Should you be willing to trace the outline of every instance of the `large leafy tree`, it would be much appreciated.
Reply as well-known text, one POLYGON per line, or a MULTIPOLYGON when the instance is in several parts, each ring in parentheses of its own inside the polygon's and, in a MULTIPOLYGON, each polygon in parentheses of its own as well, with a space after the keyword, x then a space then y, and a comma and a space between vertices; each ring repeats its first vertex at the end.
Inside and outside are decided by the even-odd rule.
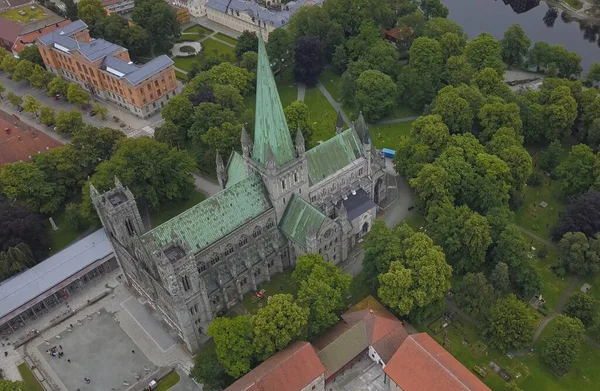
POLYGON ((556 169, 556 173, 561 182, 561 188, 564 194, 568 196, 577 196, 585 192, 591 188, 596 179, 596 172, 598 165, 598 158, 588 146, 580 143, 579 145, 573 146, 567 157, 561 163, 556 169))
POLYGON ((177 147, 181 149, 184 147, 186 138, 186 132, 172 122, 170 121, 165 121, 161 126, 155 129, 155 134, 154 136, 157 141, 165 143, 173 147, 177 147))
POLYGON ((588 239, 583 232, 567 232, 559 242, 559 249, 560 259, 566 270, 572 273, 583 276, 595 273, 600 270, 600 259, 597 251, 598 247, 597 239, 592 239, 592 244, 588 239))
POLYGON ((315 336, 339 321, 339 315, 345 308, 344 300, 350 286, 351 279, 349 275, 341 273, 339 268, 327 261, 319 254, 309 254, 298 257, 292 277, 299 285, 297 296, 297 304, 309 309, 308 322, 308 336, 315 336))
POLYGON ((32 87, 38 89, 43 89, 47 87, 49 82, 53 79, 54 75, 50 72, 47 72, 42 66, 35 64, 31 74, 28 77, 29 82, 32 87))
POLYGON ((570 368, 578 359, 585 329, 581 321, 576 318, 572 318, 558 313, 551 325, 551 330, 542 341, 542 347, 540 353, 541 360, 553 370, 563 372, 567 372, 570 368))
POLYGON ((242 127, 241 124, 233 124, 227 122, 218 127, 212 127, 202 136, 202 140, 208 147, 212 153, 216 155, 217 151, 223 155, 227 156, 235 149, 239 149, 240 140, 242 127))
POLYGON ((119 141, 125 138, 124 134, 118 130, 110 128, 98 128, 86 126, 72 133, 71 145, 79 154, 80 158, 79 163, 86 167, 86 170, 93 170, 100 163, 109 159, 117 149, 119 141))
POLYGON ((194 365, 190 372, 190 377, 203 386, 203 390, 208 391, 219 391, 225 388, 234 381, 232 378, 228 376, 224 368, 220 363, 215 348, 208 348, 204 347, 194 358, 194 365))
POLYGON ((178 126, 184 130, 188 130, 194 122, 194 108, 192 102, 186 97, 182 95, 179 95, 171 99, 170 99, 166 106, 162 109, 161 113, 165 121, 169 121, 178 126))
POLYGON ((71 82, 67 89, 67 98, 69 102, 75 105, 82 106, 89 102, 91 98, 88 93, 81 88, 77 83, 71 82))
POLYGON ((507 292, 510 286, 509 272, 507 264, 503 262, 498 262, 494 268, 490 276, 490 282, 494 288, 501 292, 507 292))
POLYGON ((80 163, 85 160, 81 153, 73 148, 71 144, 66 146, 48 151, 42 154, 33 155, 32 159, 33 163, 37 169, 41 170, 48 182, 58 185, 65 189, 67 196, 72 196, 78 194, 84 181, 93 172, 92 168, 80 163))
POLYGON ((526 240, 518 227, 514 224, 510 224, 502 231, 496 243, 496 245, 492 253, 494 260, 498 262, 504 262, 510 267, 518 265, 521 262, 526 259, 529 246, 526 240))
POLYGON ((77 111, 75 110, 67 112, 61 109, 57 114, 55 118, 55 129, 57 133, 62 134, 72 134, 79 131, 85 127, 82 117, 81 111, 77 111))
POLYGON ((592 296, 579 291, 570 296, 564 308, 564 313, 571 318, 577 318, 587 327, 591 326, 596 320, 598 309, 598 301, 592 296))
POLYGON ((23 60, 27 60, 36 65, 44 66, 44 62, 39 51, 38 47, 35 45, 27 46, 19 52, 19 59, 23 60))
POLYGON ((198 93, 204 88, 216 85, 230 85, 235 87, 243 96, 251 89, 254 75, 247 70, 233 65, 228 62, 223 62, 212 67, 206 71, 200 73, 196 76, 187 84, 182 93, 182 96, 189 97, 198 93))
POLYGON ((464 52, 467 60, 474 68, 477 72, 485 68, 494 68, 498 74, 502 75, 504 71, 504 64, 502 60, 502 48, 499 42, 494 39, 490 34, 485 33, 481 33, 478 37, 468 42, 464 52))
POLYGON ((93 36, 100 36, 101 32, 101 22, 106 16, 106 12, 103 7, 100 0, 80 0, 77 5, 77 12, 78 18, 82 20, 89 26, 90 30, 90 34, 93 36))
POLYGON ((298 82, 304 83, 308 86, 312 86, 316 85, 319 76, 323 70, 324 62, 322 46, 321 42, 317 37, 309 36, 304 36, 297 39, 295 50, 295 67, 294 71, 295 77, 298 82))
POLYGON ((502 60, 509 66, 518 66, 522 65, 525 56, 527 55, 531 41, 527 36, 521 26, 517 24, 513 24, 505 31, 503 39, 500 42, 502 49, 502 60))
POLYGON ((514 103, 506 103, 499 101, 483 105, 479 113, 479 119, 482 130, 480 137, 483 143, 489 141, 497 130, 504 127, 507 128, 511 128, 518 134, 520 134, 522 129, 522 122, 519 113, 519 106, 514 103))
POLYGON ((499 300, 490 308, 489 314, 483 326, 483 332, 490 345, 504 352, 513 349, 520 349, 526 347, 531 343, 534 331, 534 317, 527 307, 525 303, 517 299, 515 295, 511 294, 506 297, 499 300))
POLYGON ((234 318, 216 318, 209 327, 206 334, 213 337, 216 347, 216 354, 219 362, 223 367, 229 376, 236 378, 241 376, 250 371, 252 365, 255 352, 253 343, 254 339, 254 332, 250 317, 246 316, 238 316, 234 318))
POLYGON ((455 289, 455 293, 454 298, 458 306, 476 319, 483 319, 487 314, 492 303, 495 301, 497 294, 493 286, 489 284, 484 274, 480 273, 467 273, 455 289))
POLYGON ((34 68, 34 64, 27 60, 20 60, 16 66, 12 75, 12 80, 17 82, 27 80, 32 73, 34 68))
MULTIPOLYGON (((563 146, 559 140, 553 140, 548 146, 540 155, 540 159, 539 164, 541 168, 552 176, 554 176, 554 172, 556 167, 561 163, 563 152, 563 146)), ((568 231, 574 231, 573 229, 568 231)))
POLYGON ((48 95, 51 96, 57 95, 61 95, 64 97, 66 96, 69 85, 62 77, 58 76, 55 76, 48 84, 48 95))
POLYGON ((591 237, 600 231, 600 192, 589 191, 570 201, 565 212, 561 215, 561 219, 552 234, 553 238, 557 240, 568 232, 583 232, 586 236, 591 237))
POLYGON ((72 21, 74 21, 78 19, 78 7, 74 0, 66 0, 64 1, 65 7, 66 17, 72 21))
POLYGON ((388 228, 382 220, 375 220, 375 221, 369 232, 366 236, 362 247, 365 252, 362 263, 364 268, 367 281, 373 286, 377 285, 378 275, 385 273, 390 269, 390 263, 398 258, 400 254, 400 249, 401 241, 393 232, 390 228, 388 228))
POLYGON ((259 359, 264 359, 285 348, 289 343, 305 334, 310 310, 302 307, 295 303, 292 295, 288 294, 278 294, 270 297, 266 306, 258 310, 257 314, 252 319, 252 323, 255 335, 254 342, 254 348, 259 359))
POLYGON ((438 41, 434 39, 423 37, 419 37, 412 44, 409 51, 409 65, 401 74, 399 78, 399 82, 404 88, 404 96, 407 102, 418 109, 431 102, 441 85, 441 80, 444 68, 444 55, 438 41))
POLYGON ((48 181, 43 172, 32 163, 18 162, 3 165, 0 169, 0 188, 9 198, 23 203, 32 209, 44 213, 53 213, 57 210, 64 200, 65 194, 65 189, 58 184, 48 181))
POLYGON ((241 61, 244 53, 249 52, 258 52, 258 38, 257 33, 246 30, 239 36, 235 49, 235 54, 238 61, 241 61))
POLYGON ((27 244, 23 243, 20 243, 15 246, 11 247, 10 246, 6 252, 0 252, 0 278, 4 279, 9 277, 16 273, 20 272, 26 268, 34 266, 35 262, 31 250, 27 244))
POLYGON ((24 382, 20 381, 13 381, 4 379, 0 379, 0 391, 27 391, 28 389, 24 382))
POLYGON ((463 133, 471 130, 473 123, 473 113, 467 100, 460 96, 459 92, 451 86, 447 86, 439 91, 436 98, 433 113, 441 116, 443 121, 448 127, 451 133, 463 133))
POLYGON ((148 34, 150 38, 151 50, 152 55, 154 55, 154 49, 157 44, 165 48, 170 41, 180 35, 180 27, 175 13, 166 2, 159 0, 136 0, 134 10, 131 16, 133 22, 143 28, 148 34))
POLYGON ((373 122, 388 114, 392 109, 395 103, 396 87, 391 77, 377 70, 367 70, 360 75, 356 82, 356 105, 363 113, 366 119, 373 122))
POLYGON ((296 131, 300 129, 305 140, 310 140, 314 131, 314 125, 310 118, 310 112, 308 106, 302 101, 294 101, 284 109, 284 112, 289 129, 293 137, 295 137, 296 131))
POLYGON ((50 244, 49 232, 47 220, 39 214, 21 204, 5 202, 0 204, 0 251, 7 251, 10 247, 14 247, 20 243, 24 243, 28 245, 33 254, 35 261, 39 262, 47 257, 50 244))
POLYGON ((442 4, 440 0, 421 0, 421 7, 427 19, 434 17, 446 18, 449 12, 448 8, 442 4))

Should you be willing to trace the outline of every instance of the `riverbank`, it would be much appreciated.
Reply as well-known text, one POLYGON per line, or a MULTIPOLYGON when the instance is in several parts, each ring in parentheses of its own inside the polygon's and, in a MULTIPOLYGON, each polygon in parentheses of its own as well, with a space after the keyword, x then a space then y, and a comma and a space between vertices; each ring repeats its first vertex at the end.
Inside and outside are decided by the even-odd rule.
POLYGON ((589 24, 600 25, 600 8, 591 0, 579 0, 580 6, 579 8, 575 7, 566 0, 546 0, 546 3, 550 6, 567 13, 570 19, 574 21, 581 22, 589 24))

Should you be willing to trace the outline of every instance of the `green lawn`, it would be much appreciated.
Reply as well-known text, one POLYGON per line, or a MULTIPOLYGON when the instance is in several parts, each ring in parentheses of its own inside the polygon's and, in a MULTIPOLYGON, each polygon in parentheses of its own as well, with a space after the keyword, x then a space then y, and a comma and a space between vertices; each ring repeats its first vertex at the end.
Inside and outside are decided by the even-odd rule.
POLYGON ((234 48, 210 38, 209 38, 201 42, 203 46, 202 52, 207 54, 214 55, 223 60, 228 61, 233 63, 236 62, 234 48))
POLYGON ((28 23, 33 19, 37 21, 44 19, 46 16, 43 10, 39 6, 35 6, 34 10, 30 10, 31 4, 23 7, 14 9, 0 14, 0 17, 2 17, 13 22, 28 23), (22 15, 18 12, 25 13, 22 15))
POLYGON ((411 130, 412 120, 407 122, 401 122, 385 125, 369 125, 370 134, 377 149, 387 148, 395 150, 397 147, 400 136, 408 136, 411 130))
POLYGON ((238 41, 235 39, 226 35, 221 33, 218 33, 213 36, 217 38, 218 38, 235 46, 235 44, 236 46, 238 41))
POLYGON ((44 389, 39 383, 29 368, 26 363, 21 363, 23 364, 18 365, 18 369, 24 382, 26 387, 26 391, 44 391, 44 389))
POLYGON ((170 204, 166 204, 160 207, 160 209, 155 211, 151 211, 150 215, 151 219, 152 226, 155 227, 165 222, 175 216, 190 208, 195 205, 202 201, 206 198, 203 194, 197 191, 193 191, 188 200, 176 201, 170 204))
POLYGON ((364 271, 360 271, 352 280, 350 287, 348 296, 345 298, 345 302, 348 307, 355 305, 363 299, 369 295, 376 296, 376 292, 365 280, 365 275, 364 271))
POLYGON ((334 136, 335 134, 335 127, 337 116, 337 112, 317 87, 312 87, 308 89, 307 87, 304 101, 308 105, 310 113, 310 118, 314 125, 314 132, 309 142, 310 147, 317 145, 318 141, 325 141, 334 136))
POLYGON ((558 182, 547 177, 544 177, 544 181, 542 185, 537 187, 527 186, 525 192, 524 201, 520 208, 516 211, 516 223, 524 228, 545 239, 550 239, 550 235, 552 230, 558 221, 560 213, 564 210, 565 206, 563 200, 559 198, 561 193, 558 182), (548 202, 548 207, 542 208, 539 204, 543 201, 548 202))
POLYGON ((193 63, 200 57, 198 56, 194 56, 192 57, 176 57, 172 58, 175 67, 185 71, 187 72, 191 71, 193 63))
POLYGON ((579 0, 565 0, 566 3, 575 9, 578 10, 582 7, 582 2, 579 0))
POLYGON ((214 31, 212 30, 207 28, 199 25, 195 25, 193 26, 188 28, 183 32, 190 33, 197 33, 205 35, 211 34, 214 31))
POLYGON ((342 100, 341 94, 339 88, 341 80, 341 75, 331 69, 326 69, 319 77, 320 82, 323 84, 330 94, 337 102, 341 102, 342 100))
MULTIPOLYGON (((294 79, 290 76, 284 76, 277 75, 275 78, 276 83, 281 102, 284 109, 290 104, 297 99, 297 84, 294 79)), ((244 97, 244 106, 250 110, 254 113, 256 108, 256 91, 252 91, 244 97)))
POLYGON ((171 388, 175 385, 180 381, 180 375, 175 371, 173 371, 170 373, 165 377, 159 381, 157 386, 156 391, 166 391, 171 388))
POLYGON ((186 82, 187 80, 187 74, 185 74, 177 70, 175 70, 175 72, 177 79, 182 80, 180 81, 186 82))
POLYGON ((74 242, 88 229, 92 232, 98 228, 97 226, 87 227, 79 231, 74 230, 68 226, 65 220, 65 210, 64 205, 52 216, 58 229, 55 231, 50 228, 50 236, 52 243, 49 254, 52 255, 62 250, 74 242))
POLYGON ((257 290, 265 289, 265 298, 260 300, 255 300, 256 292, 251 292, 245 295, 243 299, 242 304, 246 310, 251 314, 255 314, 258 310, 266 304, 267 297, 277 294, 289 294, 296 295, 298 288, 296 284, 291 277, 293 269, 289 269, 281 273, 277 274, 271 277, 271 282, 266 282, 257 286, 257 290))
POLYGON ((204 35, 197 33, 190 33, 188 34, 183 34, 178 37, 177 36, 176 42, 193 41, 198 41, 203 38, 204 38, 204 35))

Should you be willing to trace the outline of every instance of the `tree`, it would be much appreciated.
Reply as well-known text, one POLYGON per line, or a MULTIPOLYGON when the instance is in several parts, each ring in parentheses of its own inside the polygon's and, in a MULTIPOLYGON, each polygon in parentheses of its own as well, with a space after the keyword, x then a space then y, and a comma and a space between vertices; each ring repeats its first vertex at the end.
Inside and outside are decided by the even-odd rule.
POLYGON ((38 89, 43 89, 47 87, 48 83, 52 80, 54 76, 52 73, 48 72, 42 66, 35 64, 32 73, 28 77, 29 82, 32 87, 38 89))
POLYGON ((166 2, 159 0, 137 0, 131 18, 133 22, 141 27, 148 33, 150 40, 150 47, 152 56, 154 56, 154 49, 156 45, 166 47, 169 42, 180 35, 180 27, 175 13, 166 2))
POLYGON ((522 65, 524 57, 528 54, 531 41, 519 24, 512 24, 506 31, 503 38, 500 42, 502 49, 502 60, 509 66, 518 66, 522 65))
MULTIPOLYGON (((163 203, 186 198, 194 190, 193 180, 190 172, 194 169, 194 164, 184 151, 179 151, 148 137, 142 137, 135 139, 123 139, 119 142, 117 150, 110 159, 99 164, 91 181, 99 191, 105 191, 113 186, 115 176, 138 197, 145 197, 147 203, 151 209, 155 209, 163 203)), ((89 201, 84 198, 84 203, 89 201)))
POLYGON ((448 58, 446 64, 447 71, 446 80, 448 84, 455 86, 459 86, 462 84, 469 84, 473 76, 476 72, 475 68, 469 63, 464 55, 456 55, 448 58))
POLYGON ((570 78, 579 77, 582 71, 581 62, 581 57, 573 52, 569 52, 564 46, 560 45, 555 45, 557 46, 552 46, 550 51, 551 53, 552 62, 556 65, 558 72, 558 76, 562 78, 570 78))
POLYGON ((202 136, 202 140, 210 149, 214 153, 218 152, 227 157, 234 149, 239 148, 239 144, 241 135, 241 124, 233 124, 227 122, 218 127, 217 126, 209 128, 207 132, 202 136))
POLYGON ((26 113, 27 112, 34 114, 36 118, 37 117, 41 108, 41 104, 34 98, 30 95, 26 95, 24 101, 23 105, 23 109, 26 113))
POLYGON ((423 308, 443 298, 450 289, 449 279, 452 273, 452 269, 446 262, 444 254, 439 246, 434 245, 432 239, 422 233, 411 233, 403 241, 399 258, 391 262, 389 272, 379 275, 380 286, 378 290, 378 294, 383 303, 394 309, 401 315, 406 315, 416 308, 423 308))
POLYGON ((11 91, 9 91, 6 97, 7 99, 13 106, 18 107, 22 104, 23 100, 22 96, 18 95, 17 95, 11 91))
POLYGON ((69 85, 66 81, 59 76, 55 76, 48 84, 48 96, 51 96, 60 95, 64 97, 66 96, 69 85))
POLYGON ((564 313, 569 317, 579 319, 585 327, 589 327, 595 322, 597 314, 597 302, 594 297, 586 294, 580 291, 578 291, 570 296, 564 308, 564 313))
POLYGON ((473 116, 468 102, 460 96, 458 92, 453 89, 451 85, 440 90, 436 98, 433 113, 441 116, 443 121, 448 127, 451 133, 462 133, 470 131, 473 123, 473 116))
POLYGON ((590 242, 583 232, 567 232, 558 243, 560 260, 568 272, 583 276, 595 273, 600 269, 600 260, 597 253, 591 250, 590 242))
POLYGON ((488 340, 490 346, 497 348, 504 352, 514 349, 520 349, 526 347, 532 340, 534 329, 534 320, 533 315, 522 301, 518 300, 515 295, 511 294, 506 297, 499 300, 490 308, 489 314, 483 326, 484 335, 488 340))
POLYGON ((411 104, 416 108, 420 109, 425 105, 431 102, 440 86, 444 67, 444 56, 440 45, 438 41, 434 39, 423 37, 419 37, 412 44, 409 51, 409 64, 408 69, 400 74, 399 79, 399 85, 402 85, 404 89, 404 95, 411 104))
POLYGON ((12 381, 3 379, 1 380, 0 381, 0 390, 3 391, 25 391, 28 389, 24 382, 20 381, 12 381))
POLYGON ((66 0, 63 2, 65 5, 65 9, 66 17, 72 21, 74 21, 78 19, 79 18, 78 13, 78 8, 74 1, 75 0, 66 0))
POLYGON ((258 56, 257 52, 252 51, 248 51, 243 54, 242 57, 240 64, 241 67, 247 69, 249 72, 256 73, 258 62, 258 56))
POLYGON ((186 97, 182 95, 178 95, 173 97, 162 110, 161 114, 165 121, 169 121, 178 126, 184 130, 188 130, 194 122, 194 108, 192 102, 186 97))
POLYGON ((356 82, 356 105, 368 121, 376 121, 391 111, 395 103, 395 97, 396 87, 392 79, 387 75, 381 72, 374 70, 369 70, 362 73, 356 82))
POLYGON ((492 272, 490 277, 490 281, 494 288, 501 292, 507 292, 509 288, 510 284, 508 267, 506 263, 502 262, 498 262, 492 272))
MULTIPOLYGON (((193 116, 194 122, 192 126, 189 129, 187 134, 190 139, 196 143, 201 142, 201 138, 211 127, 221 127, 223 124, 228 123, 232 124, 236 122, 235 114, 230 110, 222 108, 220 105, 208 102, 204 102, 195 107, 193 116)), ((228 152, 232 149, 228 148, 228 152)))
POLYGON ((566 86, 559 86, 551 92, 549 103, 546 107, 547 124, 548 128, 546 131, 546 138, 550 140, 561 139, 566 136, 570 135, 577 116, 577 103, 571 94, 571 90, 566 86))
POLYGON ((190 377, 203 386, 203 390, 208 391, 218 391, 227 387, 233 380, 226 374, 225 370, 218 360, 216 349, 203 348, 194 358, 194 365, 190 372, 190 377))
POLYGON ((82 163, 84 160, 79 152, 74 149, 69 145, 60 148, 56 148, 41 154, 37 154, 32 157, 33 163, 37 169, 41 170, 45 177, 46 181, 60 186, 65 189, 67 196, 72 196, 79 193, 79 190, 87 177, 92 174, 92 170, 86 168, 82 163))
POLYGON ((106 120, 108 112, 108 108, 105 106, 97 102, 95 102, 92 107, 92 111, 97 115, 98 115, 103 119, 101 120, 106 120))
POLYGON ((118 130, 110 128, 98 128, 86 126, 81 129, 79 129, 72 134, 71 140, 71 144, 74 150, 77 151, 80 157, 79 163, 84 166, 86 172, 93 172, 98 164, 109 159, 117 149, 119 141, 125 138, 124 134, 118 130))
POLYGON ((39 51, 38 47, 35 45, 31 45, 29 46, 25 46, 19 53, 19 59, 22 61, 28 61, 34 65, 44 66, 44 62, 39 51))
POLYGON ((543 41, 535 42, 533 46, 529 52, 528 59, 528 65, 536 68, 537 72, 539 72, 546 69, 552 61, 551 46, 547 43, 543 41))
POLYGON ((310 112, 308 106, 302 101, 294 101, 283 110, 287 121, 288 127, 294 138, 297 130, 300 129, 305 140, 310 140, 314 131, 314 125, 310 118, 310 112))
POLYGON ((496 103, 505 103, 501 100, 509 101, 513 100, 513 94, 508 85, 504 81, 501 75, 494 68, 485 68, 474 74, 471 80, 471 85, 477 87, 483 95, 493 95, 503 99, 488 99, 487 103, 491 104, 496 103))
POLYGON ((223 62, 199 74, 192 79, 186 86, 181 95, 185 97, 188 97, 197 93, 203 88, 212 87, 217 84, 224 85, 230 85, 234 87, 244 96, 251 88, 254 79, 254 75, 243 68, 237 67, 228 62, 223 62))
POLYGON ((520 134, 522 129, 522 122, 519 115, 519 107, 514 103, 503 103, 499 101, 492 103, 484 104, 481 109, 478 116, 482 130, 480 136, 481 142, 486 142, 490 140, 498 129, 503 128, 511 128, 518 134, 520 134))
POLYGON ((497 294, 493 286, 489 283, 482 272, 476 274, 472 273, 467 273, 455 289, 454 299, 459 307, 475 318, 480 320, 484 318, 488 312, 491 304, 495 301, 497 294))
POLYGON ((56 116, 55 121, 55 129, 57 133, 62 134, 72 134, 82 129, 85 125, 83 121, 81 112, 73 110, 74 111, 67 112, 61 109, 56 116))
POLYGON ((553 140, 548 146, 540 155, 540 159, 539 163, 540 167, 546 172, 553 176, 556 168, 560 163, 563 153, 563 148, 561 142, 558 140, 553 140))
POLYGON ((140 56, 149 51, 150 45, 150 38, 148 34, 145 29, 139 26, 135 25, 131 26, 129 25, 122 30, 121 31, 121 38, 125 45, 129 50, 133 56, 140 56))
POLYGON ((294 72, 296 80, 309 86, 313 86, 316 85, 319 76, 323 70, 324 64, 321 41, 318 38, 310 36, 306 36, 298 38, 295 49, 295 67, 294 72))
POLYGON ((55 120, 55 114, 54 109, 48 106, 42 106, 40 109, 40 122, 45 125, 49 126, 54 124, 55 120))
POLYGON ((126 19, 115 13, 111 13, 102 19, 99 23, 99 29, 103 38, 111 42, 115 42, 122 43, 122 31, 126 28, 128 24, 126 19))
POLYGON ((591 149, 586 145, 580 144, 572 147, 568 155, 556 168, 556 173, 560 180, 561 188, 564 194, 568 196, 576 196, 581 194, 590 189, 594 183, 596 176, 596 168, 598 163, 598 159, 591 149))
POLYGON ((218 84, 213 86, 213 95, 217 104, 236 113, 240 113, 244 107, 244 102, 243 98, 239 92, 236 88, 230 85, 222 85, 218 84))
POLYGON ((504 64, 502 60, 502 48, 499 42, 494 39, 490 34, 485 33, 481 33, 478 37, 468 42, 465 49, 465 55, 468 62, 473 66, 476 71, 479 71, 485 68, 493 68, 499 75, 503 75, 504 71, 504 64))
POLYGON ((50 244, 50 240, 47 219, 31 209, 27 208, 23 205, 15 203, 4 202, 0 204, 0 252, 6 252, 10 247, 14 247, 21 243, 25 243, 31 249, 35 261, 39 262, 47 257, 50 244))
POLYGON ((183 132, 180 128, 171 121, 167 120, 161 126, 156 128, 154 137, 157 141, 168 144, 172 147, 176 147, 181 149, 184 147, 186 138, 186 133, 184 129, 183 132))
POLYGON ((68 227, 73 230, 77 232, 81 231, 85 226, 86 222, 81 213, 81 209, 79 204, 72 203, 68 203, 65 207, 65 221, 68 227))
POLYGON ((78 19, 82 20, 89 26, 90 30, 90 34, 93 36, 100 36, 102 32, 100 23, 106 16, 106 12, 103 7, 100 0, 80 0, 77 5, 77 13, 78 19))
POLYGON ((449 173, 443 166, 436 164, 427 164, 422 167, 417 176, 409 181, 411 187, 414 188, 419 200, 418 208, 424 211, 428 211, 431 206, 441 202, 452 202, 454 198, 450 191, 451 185, 451 178, 449 173))
POLYGON ((12 75, 16 68, 19 62, 17 59, 10 55, 9 55, 2 57, 2 61, 0 64, 0 69, 10 75, 12 75))
POLYGON ((241 61, 244 53, 249 52, 253 52, 258 53, 258 38, 256 32, 252 32, 245 29, 238 39, 235 48, 235 53, 237 60, 241 61))
POLYGON ((423 35, 430 38, 433 38, 441 42, 443 37, 447 34, 453 35, 459 39, 461 48, 465 46, 467 39, 467 37, 461 25, 444 17, 434 17, 427 21, 424 30, 423 35))
POLYGON ((0 185, 3 191, 9 198, 23 203, 30 208, 41 213, 54 213, 63 202, 65 194, 65 189, 57 184, 47 181, 45 175, 36 167, 32 163, 18 162, 3 165, 0 169, 0 185))
POLYGON ((70 103, 77 105, 82 106, 89 102, 91 98, 88 93, 81 88, 77 83, 71 82, 73 83, 69 83, 67 91, 67 98, 70 103))
POLYGON ((319 254, 309 254, 298 257, 292 277, 299 286, 297 297, 297 304, 309 309, 308 322, 308 336, 316 336, 339 321, 339 315, 345 308, 344 300, 350 287, 351 277, 346 274, 342 274, 339 268, 327 261, 319 254))
POLYGON ((592 121, 587 130, 586 139, 586 145, 595 150, 596 152, 600 147, 600 117, 592 121))
POLYGON ((596 233, 600 231, 600 193, 589 191, 572 200, 567 204, 566 211, 562 214, 559 222, 552 234, 553 239, 557 240, 568 232, 582 232, 588 237, 593 237, 596 233))
POLYGON ((32 253, 28 245, 24 243, 20 243, 13 247, 9 247, 6 252, 0 252, 0 278, 5 279, 27 268, 34 266, 35 264, 32 253))
POLYGON ((432 236, 442 247, 450 264, 457 273, 462 273, 474 270, 485 261, 485 254, 491 242, 489 222, 482 216, 472 211, 465 205, 456 207, 449 203, 445 202, 439 205, 435 205, 430 208, 427 217, 428 225, 431 229, 432 236))
POLYGON ((527 253, 529 249, 529 245, 518 227, 514 224, 509 224, 502 232, 497 240, 496 245, 492 253, 493 258, 498 262, 503 262, 507 264, 509 268, 516 267, 524 260, 527 258, 527 253))
POLYGON ((568 372, 570 368, 578 359, 585 330, 582 322, 578 319, 558 314, 553 321, 551 332, 547 336, 542 342, 542 347, 540 353, 541 360, 553 370, 561 372, 568 372))
POLYGON ((454 33, 447 32, 440 39, 440 46, 444 55, 444 59, 447 61, 450 57, 456 56, 460 56, 463 52, 465 44, 465 40, 460 36, 454 33))
POLYGON ((280 69, 283 73, 289 66, 293 65, 294 57, 293 43, 289 33, 288 29, 276 29, 269 34, 269 41, 266 45, 267 52, 270 60, 274 62, 276 67, 280 69))
POLYGON ((207 330, 207 335, 213 337, 216 347, 216 354, 219 362, 223 367, 229 376, 237 378, 250 371, 255 353, 253 343, 255 336, 250 316, 238 316, 233 318, 215 318, 207 330))
POLYGON ((421 8, 424 14, 427 19, 431 19, 433 17, 437 17, 446 18, 449 12, 448 8, 442 4, 440 0, 421 0, 421 8))
POLYGON ((255 351, 258 357, 263 360, 283 349, 293 340, 297 339, 305 333, 309 313, 309 309, 304 308, 295 303, 292 295, 288 294, 277 294, 270 297, 266 307, 260 308, 252 320, 252 324, 254 331, 254 345, 255 351))
POLYGON ((587 74, 586 73, 585 80, 586 84, 590 86, 594 85, 594 83, 596 83, 600 82, 600 63, 596 62, 590 66, 590 67, 587 74))
POLYGON ((379 220, 375 220, 363 243, 364 255, 362 262, 366 280, 371 286, 375 287, 377 283, 379 274, 386 273, 389 269, 391 262, 399 257, 400 253, 400 239, 387 227, 383 221, 379 220))

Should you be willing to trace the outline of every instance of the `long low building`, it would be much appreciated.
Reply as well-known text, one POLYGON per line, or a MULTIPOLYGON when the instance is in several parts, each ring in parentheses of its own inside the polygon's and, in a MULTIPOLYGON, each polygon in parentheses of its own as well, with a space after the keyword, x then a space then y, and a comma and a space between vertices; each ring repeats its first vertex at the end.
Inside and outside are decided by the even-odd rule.
POLYGON ((105 233, 104 229, 100 229, 22 273, 0 283, 0 335, 5 336, 25 326, 30 319, 36 319, 40 315, 48 312, 62 301, 67 299, 74 293, 82 289, 86 283, 119 267, 114 256, 113 248, 105 233))

